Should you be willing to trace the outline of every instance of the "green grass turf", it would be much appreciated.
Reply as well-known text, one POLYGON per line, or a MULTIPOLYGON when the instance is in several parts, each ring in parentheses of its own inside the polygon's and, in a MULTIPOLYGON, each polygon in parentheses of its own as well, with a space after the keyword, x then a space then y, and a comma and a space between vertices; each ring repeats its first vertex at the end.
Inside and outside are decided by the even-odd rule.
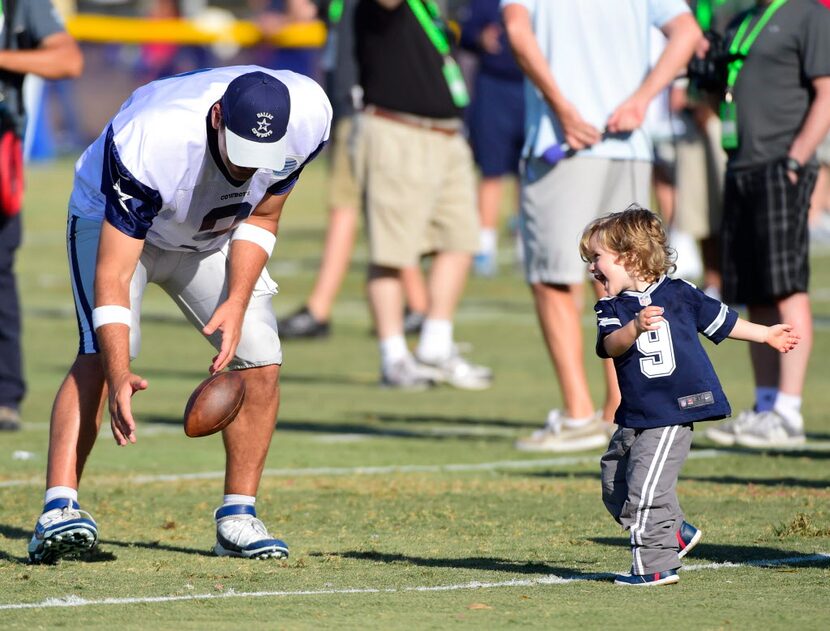
MULTIPOLYGON (((285 561, 254 562, 209 556, 214 534, 211 513, 221 500, 223 457, 219 436, 188 440, 181 431, 180 416, 190 391, 204 377, 213 351, 182 319, 162 291, 147 292, 142 353, 134 366, 151 384, 135 397, 139 443, 117 449, 106 424, 87 468, 80 499, 100 524, 101 546, 88 559, 64 561, 54 568, 25 565, 26 545, 41 505, 51 401, 78 345, 64 250, 65 203, 71 183, 70 162, 29 169, 25 239, 18 266, 25 321, 25 351, 29 393, 23 409, 24 431, 0 436, 0 617, 4 628, 276 628, 700 628, 827 628, 830 623, 830 557, 803 559, 830 551, 830 363, 830 256, 815 255, 813 277, 816 338, 804 406, 810 448, 793 452, 757 453, 713 448, 700 435, 680 479, 679 494, 688 518, 705 532, 703 542, 687 560, 678 586, 647 591, 613 587, 608 578, 630 566, 627 539, 606 513, 599 498, 597 452, 578 454, 571 460, 516 452, 512 441, 539 425, 560 398, 524 283, 510 263, 508 237, 501 273, 494 279, 471 278, 457 320, 457 338, 473 344, 473 359, 494 367, 497 381, 491 391, 472 393, 441 389, 419 394, 388 392, 377 388, 377 355, 363 298, 364 245, 360 244, 337 306, 330 340, 286 342, 280 416, 257 506, 271 531, 289 542, 292 557, 285 561), (6 608, 51 600, 98 603, 81 607, 6 608), (199 477, 164 479, 161 475, 203 474, 199 477), (764 560, 799 559, 773 566, 764 560), (148 602, 152 597, 192 599, 148 602)), ((282 289, 273 304, 280 315, 301 304, 313 283, 325 225, 323 164, 309 167, 288 203, 270 270, 282 289)), ((707 346, 735 410, 751 404, 752 386, 746 343, 730 341, 707 346)), ((598 360, 588 362, 595 397, 601 396, 602 382, 598 360)), ((586 310, 586 353, 593 344, 593 324, 586 310)))

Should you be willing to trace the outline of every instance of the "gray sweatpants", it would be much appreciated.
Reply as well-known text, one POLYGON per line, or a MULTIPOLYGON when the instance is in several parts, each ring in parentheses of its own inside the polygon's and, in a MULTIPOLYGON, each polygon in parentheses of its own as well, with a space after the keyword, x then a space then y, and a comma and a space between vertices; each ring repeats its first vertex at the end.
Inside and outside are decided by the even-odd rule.
POLYGON ((676 484, 680 470, 689 452, 692 439, 691 424, 648 429, 618 428, 612 437, 607 451, 601 459, 602 494, 605 505, 617 522, 630 532, 633 561, 631 574, 642 575, 679 568, 677 533, 684 518, 676 493, 676 484))

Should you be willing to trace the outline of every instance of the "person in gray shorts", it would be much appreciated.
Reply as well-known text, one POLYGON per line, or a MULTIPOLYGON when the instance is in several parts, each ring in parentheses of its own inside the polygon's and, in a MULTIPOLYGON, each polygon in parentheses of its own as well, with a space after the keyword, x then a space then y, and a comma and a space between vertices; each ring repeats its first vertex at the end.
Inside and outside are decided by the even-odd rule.
POLYGON ((666 274, 674 270, 673 257, 661 219, 647 209, 635 206, 596 219, 584 230, 579 247, 582 258, 590 264, 589 271, 608 293, 595 306, 598 322, 597 355, 613 359, 622 397, 614 418, 617 428, 601 461, 602 495, 605 506, 619 524, 629 531, 633 561, 630 575, 617 575, 615 584, 641 586, 677 583, 680 560, 699 542, 702 532, 686 522, 676 494, 677 477, 690 449, 694 422, 723 419, 732 411, 698 335, 702 334, 717 345, 727 337, 767 344, 778 352, 786 353, 798 345, 799 337, 787 323, 764 326, 740 319, 735 311, 682 279, 669 279, 666 274))

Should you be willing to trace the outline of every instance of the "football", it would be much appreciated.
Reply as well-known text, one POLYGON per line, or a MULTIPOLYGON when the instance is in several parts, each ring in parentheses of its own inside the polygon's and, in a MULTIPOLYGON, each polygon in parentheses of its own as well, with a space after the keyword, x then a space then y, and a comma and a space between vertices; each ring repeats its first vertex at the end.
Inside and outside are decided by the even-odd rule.
POLYGON ((184 414, 184 432, 189 437, 201 437, 210 435, 222 430, 234 420, 240 409, 244 400, 245 392, 245 381, 236 371, 227 371, 215 374, 204 380, 192 393, 187 403, 184 414))

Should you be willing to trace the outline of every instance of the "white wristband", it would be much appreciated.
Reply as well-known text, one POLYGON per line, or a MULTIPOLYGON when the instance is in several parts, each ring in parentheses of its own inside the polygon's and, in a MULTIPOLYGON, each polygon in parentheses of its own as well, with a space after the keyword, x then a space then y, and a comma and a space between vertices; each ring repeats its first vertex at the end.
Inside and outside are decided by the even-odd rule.
POLYGON ((125 307, 118 305, 105 305, 93 309, 92 316, 93 329, 96 330, 103 325, 116 323, 120 324, 124 324, 131 328, 132 320, 131 310, 125 307))
POLYGON ((266 229, 247 223, 241 223, 234 231, 231 241, 238 240, 244 240, 252 242, 261 247, 266 253, 270 257, 273 251, 276 240, 276 236, 266 229))

